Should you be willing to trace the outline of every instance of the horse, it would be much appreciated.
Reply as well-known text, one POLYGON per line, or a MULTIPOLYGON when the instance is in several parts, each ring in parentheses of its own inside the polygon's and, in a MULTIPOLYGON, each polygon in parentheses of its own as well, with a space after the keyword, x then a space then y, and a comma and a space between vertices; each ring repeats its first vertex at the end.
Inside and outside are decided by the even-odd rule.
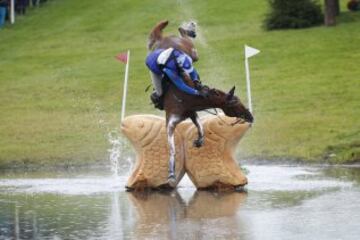
POLYGON ((221 108, 225 114, 230 117, 236 117, 239 119, 234 124, 238 123, 241 119, 247 122, 252 123, 254 119, 251 113, 241 102, 239 98, 234 95, 235 86, 227 93, 214 88, 206 90, 208 93, 206 98, 187 94, 178 89, 177 87, 170 83, 164 98, 164 109, 166 113, 166 125, 170 156, 169 161, 169 167, 168 184, 174 188, 176 182, 175 169, 175 149, 174 132, 177 125, 189 117, 196 127, 198 132, 198 138, 194 140, 193 145, 198 148, 202 146, 204 142, 204 131, 199 119, 197 112, 198 111, 214 108, 221 108))
MULTIPOLYGON (((240 118, 247 122, 252 123, 254 119, 250 112, 241 102, 239 98, 234 95, 235 86, 227 93, 217 89, 211 89, 205 86, 207 93, 207 98, 187 94, 178 89, 177 87, 170 83, 169 79, 165 78, 166 88, 164 99, 164 109, 166 113, 166 125, 170 156, 169 159, 169 168, 168 183, 170 187, 175 187, 176 183, 175 168, 175 145, 174 132, 177 125, 189 117, 196 127, 198 132, 198 138, 193 143, 195 147, 201 147, 204 142, 204 131, 198 117, 197 111, 200 111, 212 108, 220 108, 227 116, 240 118)), ((162 30, 168 25, 168 21, 162 21, 153 28, 149 36, 148 50, 161 48, 164 49, 171 47, 182 51, 189 55, 194 61, 198 61, 198 55, 193 43, 184 30, 179 27, 180 37, 172 36, 163 37, 162 30)), ((184 75, 184 81, 193 88, 193 82, 184 75)))

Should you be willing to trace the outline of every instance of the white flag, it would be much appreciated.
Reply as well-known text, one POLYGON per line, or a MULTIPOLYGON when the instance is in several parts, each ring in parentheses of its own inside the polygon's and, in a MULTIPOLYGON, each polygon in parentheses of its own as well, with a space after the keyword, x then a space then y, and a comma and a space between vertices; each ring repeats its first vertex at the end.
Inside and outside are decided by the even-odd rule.
POLYGON ((250 47, 246 45, 245 46, 245 57, 248 58, 249 58, 259 53, 260 51, 260 50, 250 47))

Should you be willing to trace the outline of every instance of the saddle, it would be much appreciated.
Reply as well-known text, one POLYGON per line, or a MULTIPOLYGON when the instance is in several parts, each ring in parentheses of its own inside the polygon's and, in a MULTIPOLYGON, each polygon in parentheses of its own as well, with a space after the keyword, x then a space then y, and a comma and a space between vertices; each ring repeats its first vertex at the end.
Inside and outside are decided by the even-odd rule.
MULTIPOLYGON (((158 96, 155 90, 150 96, 150 98, 152 102, 154 105, 154 107, 160 110, 164 110, 164 97, 166 93, 169 88, 170 84, 173 84, 167 78, 165 75, 162 81, 162 88, 163 92, 162 96, 158 96)), ((210 89, 207 85, 203 85, 199 82, 195 85, 195 89, 196 89, 203 94, 200 95, 206 98, 208 97, 210 89)))
MULTIPOLYGON (((162 81, 162 88, 163 92, 162 96, 158 96, 156 92, 155 91, 151 94, 150 98, 152 102, 154 105, 154 107, 160 110, 164 110, 164 97, 168 89, 170 84, 172 84, 171 80, 170 80, 166 74, 164 74, 162 81)), ((161 69, 163 69, 169 61, 174 60, 175 62, 178 74, 182 75, 182 70, 179 66, 175 56, 174 53, 174 48, 168 48, 168 49, 162 52, 159 56, 157 60, 157 63, 161 69)), ((199 90, 197 91, 202 91, 203 87, 200 82, 201 81, 197 81, 195 84, 195 89, 199 90)), ((205 93, 202 96, 208 95, 205 93)))

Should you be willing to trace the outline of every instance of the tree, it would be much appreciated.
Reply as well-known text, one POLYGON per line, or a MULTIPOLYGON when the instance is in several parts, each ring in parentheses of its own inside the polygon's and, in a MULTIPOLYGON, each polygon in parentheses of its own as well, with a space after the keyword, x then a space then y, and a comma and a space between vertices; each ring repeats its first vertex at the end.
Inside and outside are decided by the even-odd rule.
POLYGON ((336 14, 337 17, 340 13, 340 1, 338 0, 336 0, 336 4, 335 2, 336 6, 336 10, 335 8, 336 14))
POLYGON ((339 0, 325 0, 325 12, 324 17, 325 15, 324 21, 326 26, 332 26, 336 25, 336 16, 339 14, 340 10, 340 5, 339 0))
POLYGON ((276 29, 299 28, 305 28, 321 24, 324 18, 321 7, 317 0, 268 0, 270 6, 269 8, 269 12, 264 20, 264 25, 266 29, 271 30, 276 29))

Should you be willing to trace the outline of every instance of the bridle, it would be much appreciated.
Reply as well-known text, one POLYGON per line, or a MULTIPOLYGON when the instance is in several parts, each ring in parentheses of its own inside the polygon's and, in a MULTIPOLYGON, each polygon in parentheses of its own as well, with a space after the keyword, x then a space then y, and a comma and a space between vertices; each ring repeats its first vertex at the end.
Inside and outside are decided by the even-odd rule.
MULTIPOLYGON (((215 108, 211 108, 215 111, 213 112, 211 112, 211 111, 207 109, 201 110, 215 116, 224 124, 231 127, 239 123, 243 123, 244 121, 243 119, 239 118, 234 122, 230 124, 225 121, 219 114, 218 110, 215 108)), ((173 92, 172 95, 177 102, 179 103, 183 103, 183 100, 179 97, 173 92)), ((237 100, 233 100, 228 103, 230 107, 235 105, 239 103, 238 102, 237 100)))
POLYGON ((241 123, 245 121, 244 120, 240 118, 235 121, 234 123, 228 124, 219 114, 216 108, 214 108, 212 109, 216 112, 215 113, 210 111, 211 110, 206 109, 202 111, 204 111, 210 114, 215 116, 224 124, 228 126, 231 126, 232 127, 237 124, 241 122, 241 123))
MULTIPOLYGON (((218 110, 215 108, 211 108, 215 111, 213 112, 207 109, 201 111, 203 111, 215 116, 224 124, 231 127, 239 123, 245 122, 244 121, 244 120, 240 118, 235 121, 235 122, 230 124, 225 121, 219 114, 218 110)), ((178 97, 175 93, 172 93, 174 98, 178 103, 182 103, 183 101, 182 99, 178 97)), ((229 105, 230 107, 236 105, 238 102, 235 100, 229 103, 229 105)))

